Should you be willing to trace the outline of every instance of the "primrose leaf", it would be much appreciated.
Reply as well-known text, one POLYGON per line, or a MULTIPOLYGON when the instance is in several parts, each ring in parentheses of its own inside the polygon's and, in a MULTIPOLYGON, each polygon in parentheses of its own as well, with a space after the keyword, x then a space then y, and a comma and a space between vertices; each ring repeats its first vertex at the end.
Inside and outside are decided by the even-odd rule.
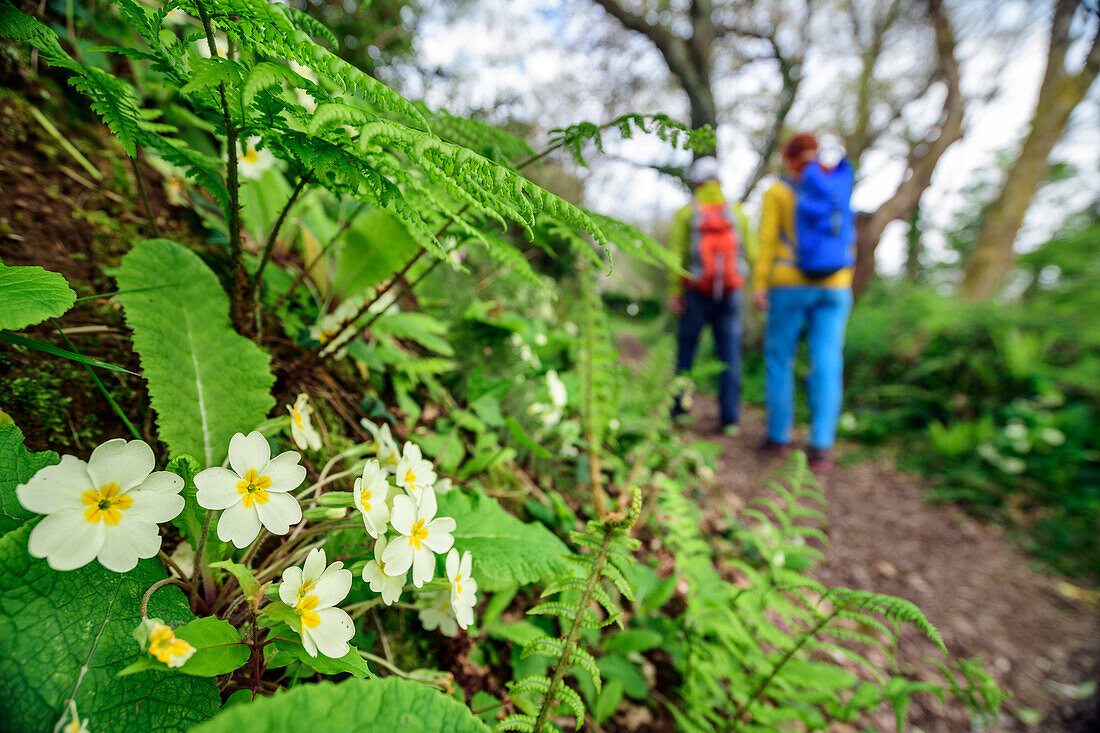
POLYGON ((75 303, 76 295, 63 276, 36 266, 8 266, 0 263, 0 329, 18 330, 45 320, 61 316, 75 303))
POLYGON ((0 425, 0 536, 16 528, 27 520, 36 516, 33 512, 24 509, 16 497, 15 490, 18 485, 27 482, 40 468, 57 463, 59 459, 57 453, 50 451, 31 453, 25 448, 21 431, 13 424, 0 425))

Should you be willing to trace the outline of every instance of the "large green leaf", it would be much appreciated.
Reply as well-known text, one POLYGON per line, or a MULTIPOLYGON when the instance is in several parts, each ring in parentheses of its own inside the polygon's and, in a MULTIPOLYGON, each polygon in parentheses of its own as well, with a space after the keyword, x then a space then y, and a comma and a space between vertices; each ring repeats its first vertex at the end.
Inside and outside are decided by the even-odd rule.
POLYGON ((74 305, 76 295, 63 276, 36 266, 6 266, 0 262, 0 329, 17 330, 63 314, 74 305))
MULTIPOLYGON (((115 674, 143 654, 132 634, 140 620, 139 606, 144 591, 166 574, 157 560, 142 560, 132 572, 115 574, 94 563, 70 572, 54 572, 44 561, 28 556, 26 548, 31 526, 27 525, 0 538, 0 699, 4 700, 0 723, 1 731, 51 731, 66 712, 68 700, 75 698, 81 717, 88 717, 90 731, 179 731, 212 716, 220 706, 219 692, 212 680, 178 675, 167 676, 149 671, 120 678, 115 674)), ((150 600, 149 614, 175 626, 194 619, 180 590, 172 585, 157 591, 150 600)))
POLYGON ((226 458, 230 437, 236 432, 248 432, 264 419, 274 402, 270 392, 274 379, 269 368, 269 355, 233 330, 228 317, 229 301, 213 272, 192 252, 169 240, 143 240, 124 256, 115 274, 120 289, 126 291, 160 285, 175 286, 119 294, 148 385, 152 405, 156 412, 160 438, 167 444, 173 455, 187 453, 197 457, 205 466, 218 465, 226 458))
POLYGON ((36 453, 28 452, 23 444, 23 435, 15 425, 0 425, 0 535, 7 533, 36 515, 23 508, 16 497, 15 490, 18 485, 27 482, 40 468, 59 462, 58 454, 50 450, 36 453))
POLYGON ((517 584, 531 584, 557 574, 564 564, 561 558, 568 550, 564 543, 543 525, 538 523, 525 523, 503 509, 495 499, 479 493, 467 493, 455 490, 438 498, 439 515, 453 517, 458 525, 454 533, 455 547, 461 552, 470 551, 473 558, 473 574, 480 588, 490 591, 496 591, 517 584))
POLYGON ((336 685, 326 683, 302 685, 266 698, 260 698, 249 704, 239 704, 228 708, 215 718, 195 728, 192 733, 239 733, 243 731, 263 731, 269 733, 359 733, 366 731, 420 731, 436 733, 485 733, 489 730, 465 705, 424 684, 393 677, 368 680, 351 679, 336 685))
POLYGON ((337 258, 335 284, 335 290, 347 296, 358 293, 390 276, 418 251, 419 246, 402 224, 381 209, 373 209, 360 216, 344 236, 344 243, 337 258))

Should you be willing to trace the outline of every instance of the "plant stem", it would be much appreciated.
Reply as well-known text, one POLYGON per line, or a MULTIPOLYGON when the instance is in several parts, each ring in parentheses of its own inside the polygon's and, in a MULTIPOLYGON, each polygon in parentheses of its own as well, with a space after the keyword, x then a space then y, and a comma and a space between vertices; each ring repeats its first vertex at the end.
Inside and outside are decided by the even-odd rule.
MULTIPOLYGON (((231 313, 234 325, 240 332, 247 322, 245 311, 248 280, 244 267, 240 228, 237 132, 232 121, 225 84, 221 82, 218 87, 226 136, 227 154, 227 187, 229 198, 229 208, 227 216, 234 282, 231 313)), ((196 5, 204 29, 211 58, 216 58, 218 54, 209 14, 201 0, 196 0, 196 5)))
POLYGON ((593 569, 588 578, 586 586, 578 602, 579 613, 572 619, 562 647, 563 653, 556 663, 549 687, 540 707, 533 729, 537 732, 541 732, 554 704, 557 691, 569 666, 568 660, 572 647, 575 643, 581 626, 581 618, 591 603, 595 586, 599 582, 604 564, 606 563, 613 535, 610 527, 603 526, 604 536, 593 569))
POLYGON ((186 586, 185 582, 181 579, 169 577, 158 581, 148 588, 143 596, 140 606, 140 612, 142 619, 148 618, 147 609, 150 599, 154 592, 163 586, 171 584, 182 587, 186 586))
POLYGON ((338 243, 341 237, 354 222, 366 206, 365 202, 360 202, 357 206, 337 231, 332 236, 326 244, 308 263, 304 263, 304 267, 297 275, 287 291, 279 299, 271 311, 277 312, 285 303, 302 283, 316 264, 338 243))
POLYGON ((215 510, 207 510, 202 532, 200 538, 196 551, 195 565, 191 581, 191 602, 193 608, 198 598, 199 579, 202 575, 204 564, 204 557, 205 547, 213 516, 215 510))
POLYGON ((175 561, 172 560, 170 556, 166 554, 163 550, 158 551, 158 556, 182 579, 186 580, 187 576, 175 561))
POLYGON ((310 179, 310 175, 304 172, 299 179, 288 200, 279 214, 269 235, 261 256, 259 264, 253 276, 251 286, 251 297, 254 301, 258 296, 264 270, 270 258, 280 230, 289 211, 296 202, 302 191, 310 179))
POLYGON ((135 155, 130 160, 136 183, 138 189, 140 194, 153 237, 158 238, 160 237, 159 229, 155 217, 153 213, 144 183, 141 176, 138 164, 138 157, 140 154, 141 149, 139 145, 135 150, 135 155))
MULTIPOLYGON (((100 391, 106 399, 113 410, 118 416, 134 438, 138 440, 142 439, 141 435, 122 410, 110 394, 98 376, 87 364, 82 364, 100 391)), ((57 329, 70 350, 77 354, 83 355, 72 342, 56 320, 51 318, 50 320, 57 329)))

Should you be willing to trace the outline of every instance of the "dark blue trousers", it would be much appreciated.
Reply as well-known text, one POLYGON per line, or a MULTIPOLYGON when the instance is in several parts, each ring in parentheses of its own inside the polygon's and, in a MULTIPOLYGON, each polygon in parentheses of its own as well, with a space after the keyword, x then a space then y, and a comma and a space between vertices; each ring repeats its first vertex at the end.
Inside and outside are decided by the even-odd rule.
POLYGON ((738 423, 742 383, 741 348, 743 329, 741 318, 743 303, 743 293, 739 288, 717 300, 690 290, 685 291, 685 311, 680 321, 678 339, 677 373, 691 371, 700 334, 706 325, 710 324, 714 335, 717 355, 726 366, 720 377, 720 418, 723 425, 738 423))

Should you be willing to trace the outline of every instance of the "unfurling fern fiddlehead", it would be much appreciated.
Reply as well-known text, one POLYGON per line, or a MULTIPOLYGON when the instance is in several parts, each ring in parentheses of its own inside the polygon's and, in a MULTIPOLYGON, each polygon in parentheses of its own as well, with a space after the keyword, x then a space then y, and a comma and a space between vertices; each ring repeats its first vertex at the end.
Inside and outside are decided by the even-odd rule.
POLYGON ((498 723, 495 732, 520 731, 524 733, 541 733, 552 729, 548 718, 556 708, 564 705, 573 714, 578 730, 583 726, 586 713, 584 703, 577 691, 565 684, 564 679, 570 667, 579 667, 589 675, 597 693, 602 689, 602 682, 595 658, 579 644, 581 629, 598 629, 620 621, 622 613, 605 587, 605 582, 610 583, 626 598, 633 600, 633 589, 626 576, 626 567, 633 562, 631 555, 639 543, 628 535, 642 510, 641 492, 634 489, 631 507, 625 516, 613 514, 602 520, 589 521, 584 532, 571 532, 572 542, 589 553, 572 555, 567 558, 584 574, 559 577, 547 587, 541 596, 559 595, 558 599, 541 603, 527 612, 532 615, 553 615, 559 618, 564 634, 558 638, 542 636, 524 646, 522 655, 543 654, 555 658, 551 675, 530 675, 511 685, 511 696, 531 695, 539 699, 537 711, 510 715, 498 723), (595 602, 607 613, 602 620, 594 607, 595 602))

